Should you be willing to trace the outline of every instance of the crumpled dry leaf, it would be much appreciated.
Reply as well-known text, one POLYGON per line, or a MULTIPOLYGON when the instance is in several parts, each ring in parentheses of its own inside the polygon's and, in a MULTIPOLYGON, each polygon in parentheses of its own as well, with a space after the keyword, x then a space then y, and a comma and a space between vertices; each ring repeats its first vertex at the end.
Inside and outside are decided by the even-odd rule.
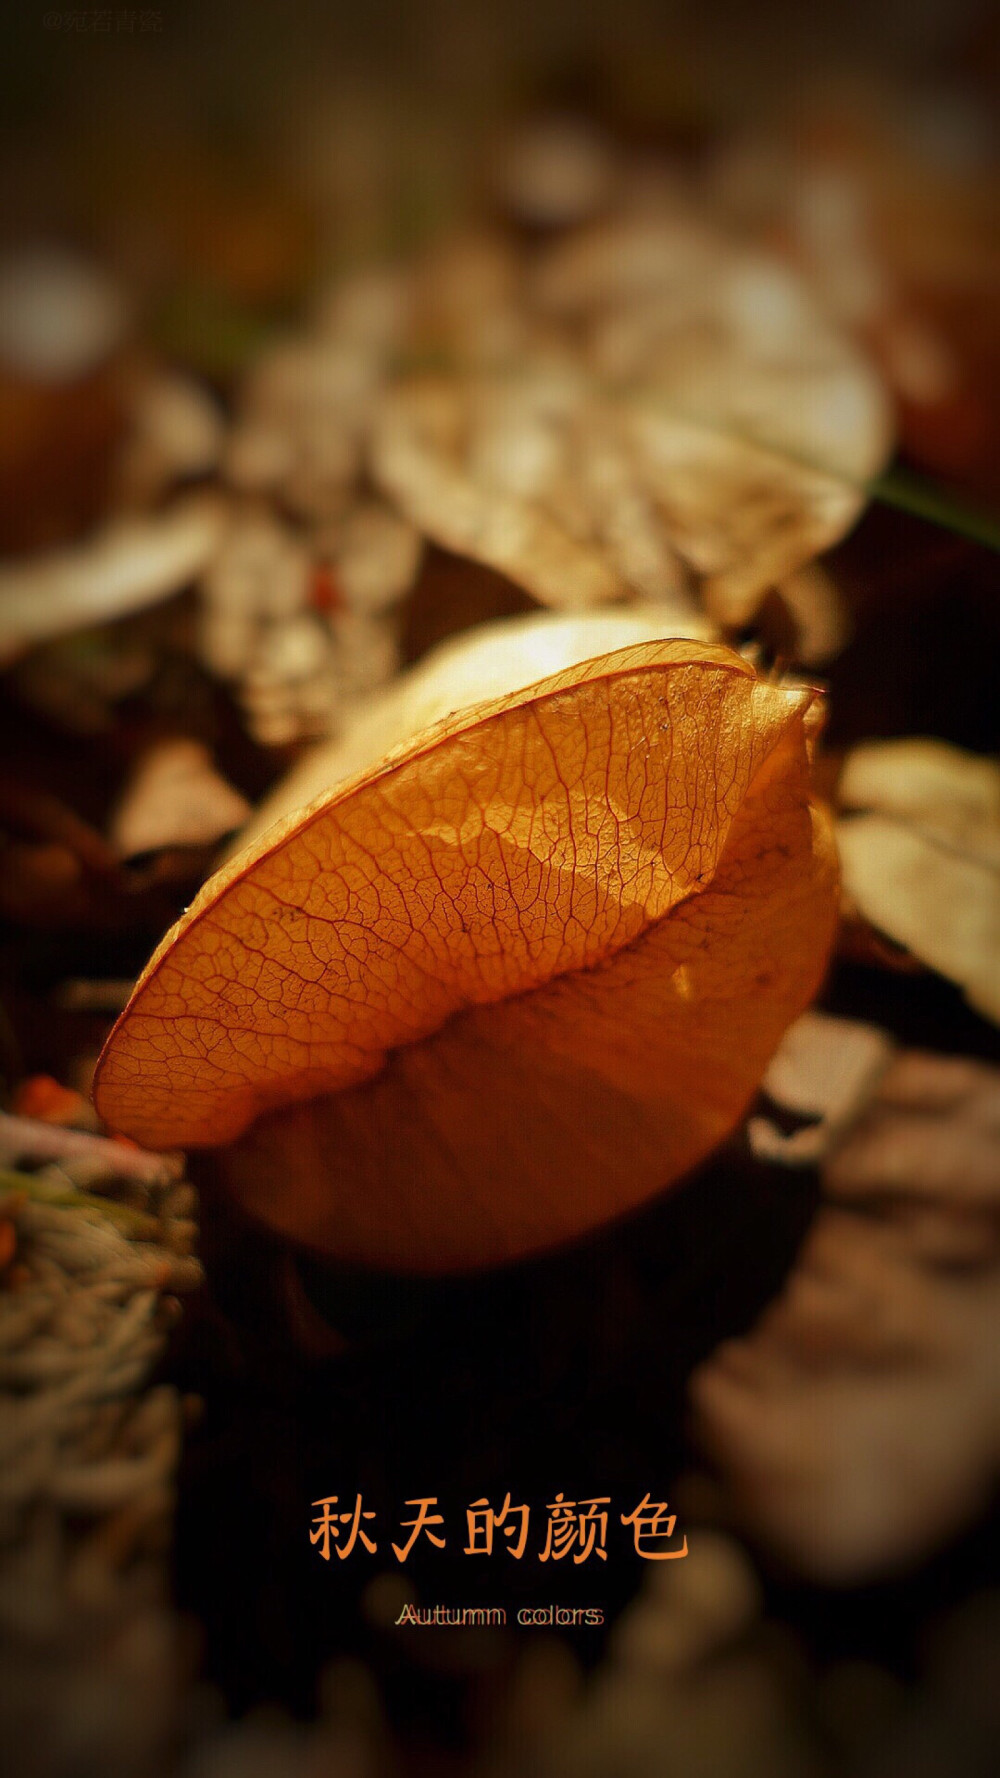
POLYGON ((180 590, 203 571, 219 546, 225 523, 225 502, 217 495, 204 494, 178 501, 165 512, 114 520, 94 539, 51 555, 10 562, 0 568, 0 663, 12 660, 36 643, 144 608, 180 590))
POLYGON ((224 678, 237 678, 249 668, 258 654, 267 652, 268 631, 280 621, 294 617, 307 608, 310 574, 309 555, 297 537, 270 512, 253 505, 234 513, 202 583, 202 602, 199 631, 199 650, 207 666, 224 678))
POLYGON ((364 616, 376 616, 388 610, 402 598, 416 580, 423 548, 423 539, 419 531, 399 514, 381 503, 369 501, 354 508, 341 522, 334 525, 328 538, 323 538, 335 568, 337 585, 342 589, 349 611, 364 616))
POLYGON ((879 381, 852 344, 827 322, 794 273, 670 209, 577 232, 548 251, 521 293, 511 271, 499 287, 512 327, 504 350, 469 363, 466 336, 444 333, 453 368, 431 380, 395 388, 381 401, 374 436, 374 471, 383 489, 437 542, 499 568, 545 603, 578 608, 635 593, 676 592, 683 579, 677 557, 704 577, 708 608, 717 621, 740 626, 752 616, 763 593, 844 534, 863 508, 865 482, 884 465, 890 442, 890 416, 879 381), (586 483, 584 500, 568 506, 560 490, 575 475, 586 483), (637 516, 645 540, 637 551, 637 516))
MULTIPOLYGON (((687 605, 692 616, 702 614, 689 590, 690 573, 675 546, 665 512, 658 505, 650 488, 642 483, 623 419, 609 403, 593 403, 581 418, 573 444, 580 471, 574 478, 587 509, 588 521, 611 564, 630 587, 649 601, 670 603, 680 616, 687 605)), ((550 506, 558 502, 561 490, 552 488, 547 498, 550 506)))
POLYGON ((805 562, 844 535, 859 515, 865 500, 855 484, 810 464, 798 462, 781 452, 660 409, 650 397, 633 402, 627 421, 646 485, 651 488, 666 518, 668 531, 679 553, 703 576, 703 594, 708 614, 717 622, 736 628, 750 622, 767 587, 786 579, 805 562))
POLYGON ((807 731, 814 694, 762 683, 739 657, 711 645, 673 642, 627 648, 446 720, 273 829, 212 879, 154 956, 99 1063, 94 1096, 105 1119, 148 1143, 222 1144, 219 1172, 250 1209, 290 1236, 350 1260, 431 1272, 492 1263, 569 1238, 651 1195, 701 1158, 738 1120, 784 1028, 816 991, 835 923, 836 875, 824 815, 809 803, 807 731))
POLYGON ((711 279, 726 256, 726 244, 707 222, 678 202, 617 216, 560 238, 545 255, 533 276, 534 297, 542 312, 603 325, 644 306, 655 297, 671 296, 661 322, 669 326, 677 309, 689 315, 699 282, 711 279))
POLYGON ((120 857, 127 858, 169 846, 207 846, 241 826, 250 811, 248 802, 215 768, 208 748, 191 738, 173 737, 158 741, 140 758, 113 814, 109 836, 120 857))
POLYGON ((140 503, 157 499, 171 483, 182 478, 204 475, 216 468, 224 442, 224 421, 221 411, 207 390, 192 378, 176 372, 158 370, 140 375, 131 397, 130 429, 118 465, 118 484, 125 499, 140 503))
POLYGON ((968 755, 937 740, 867 742, 849 754, 838 790, 842 807, 866 812, 847 815, 837 823, 846 892, 870 923, 964 989, 971 1006, 991 1019, 1000 1021, 1000 763, 968 755))
POLYGON ((447 235, 410 269, 410 302, 407 331, 400 344, 418 357, 445 360, 459 371, 475 374, 499 369, 516 370, 532 338, 533 328, 525 307, 523 290, 526 262, 514 242, 502 234, 473 225, 453 235, 447 235))
POLYGON ((354 337, 304 337, 276 345, 254 367, 244 397, 240 419, 226 452, 225 466, 229 480, 241 491, 252 494, 273 493, 303 518, 322 521, 338 515, 348 504, 363 463, 364 435, 372 400, 385 372, 383 352, 366 348, 354 337))
POLYGON ((507 133, 498 145, 493 164, 493 183, 504 206, 520 221, 534 227, 565 227, 587 220, 609 201, 620 173, 612 144, 590 125, 570 116, 550 115, 529 120, 507 133))
MULTIPOLYGON (((350 280, 324 304, 314 331, 274 349, 253 372, 227 458, 229 478, 244 490, 273 495, 308 524, 342 524, 370 497, 370 481, 422 536, 503 573, 544 605, 574 611, 609 602, 666 599, 694 610, 700 588, 713 620, 738 628, 751 619, 770 586, 786 580, 851 527, 890 448, 890 417, 880 381, 845 332, 831 324, 796 273, 690 212, 669 185, 635 206, 623 191, 616 215, 537 250, 476 230, 447 239, 419 261, 378 278, 350 280)), ((807 617, 800 658, 815 661, 836 651, 844 638, 831 601, 805 586, 791 614, 807 617)))
POLYGON ((345 704, 389 680, 398 667, 398 639, 389 608, 396 603, 417 571, 421 541, 411 525, 375 502, 366 502, 340 521, 329 521, 313 540, 314 556, 300 534, 265 506, 253 502, 236 515, 203 582, 198 642, 202 659, 220 676, 235 680, 251 732, 264 745, 279 745, 332 733, 339 727, 345 704))
POLYGON ((1000 1222, 1000 1071, 966 1060, 903 1052, 890 1063, 867 1110, 824 1165, 824 1189, 839 1205, 822 1211, 783 1292, 747 1337, 723 1345, 693 1377, 692 1394, 700 1440, 726 1479, 737 1518, 797 1571, 830 1584, 856 1584, 906 1568, 961 1529, 987 1501, 1000 1464, 1000 1222))
POLYGON ((846 337, 830 323, 801 280, 779 261, 677 211, 614 220, 557 245, 539 270, 538 285, 544 309, 574 314, 587 330, 587 354, 599 378, 615 387, 639 386, 651 390, 674 415, 786 452, 792 458, 859 482, 876 470, 889 444, 889 418, 878 379, 846 337))
POLYGON ((800 279, 774 259, 728 238, 676 204, 672 209, 621 216, 559 243, 540 267, 536 286, 542 309, 570 316, 585 330, 585 355, 600 385, 630 398, 638 411, 629 418, 638 451, 637 474, 664 508, 674 545, 708 579, 705 591, 711 615, 736 626, 751 618, 761 593, 842 536, 862 510, 865 483, 883 467, 890 449, 891 419, 879 378, 841 331, 831 325, 800 279))
POLYGON ((841 592, 833 576, 817 563, 812 561, 781 580, 778 588, 781 598, 793 621, 796 633, 795 660, 806 667, 822 666, 836 658, 844 648, 851 634, 851 623, 841 592))
POLYGON ((911 819, 955 848, 977 847, 990 861, 1000 863, 1000 764, 995 760, 970 754, 939 740, 909 739, 860 743, 847 755, 838 785, 838 801, 843 809, 875 809, 902 819, 911 819))
POLYGON ((994 142, 965 95, 943 131, 940 112, 926 106, 926 92, 896 90, 889 105, 877 88, 864 94, 851 83, 849 89, 798 94, 792 119, 775 119, 776 135, 730 141, 708 179, 730 220, 781 242, 835 316, 864 336, 897 399, 898 423, 908 458, 988 498, 997 492, 996 305, 998 274, 996 251, 997 165, 994 142))
POLYGON ((1000 1070, 974 1060, 908 1051, 897 1056, 883 1076, 876 1096, 850 1134, 850 1140, 832 1154, 823 1173, 826 1190, 835 1198, 855 1204, 864 1199, 905 1199, 914 1205, 929 1204, 965 1216, 1000 1211, 1000 1070))
POLYGON ((786 1135, 764 1114, 748 1121, 748 1137, 758 1158, 790 1165, 811 1165, 827 1154, 869 1101, 894 1053, 893 1040, 872 1025, 809 1011, 789 1027, 764 1076, 762 1087, 769 1097, 784 1110, 817 1120, 786 1135))
POLYGON ((548 606, 578 610, 626 598, 628 587, 596 551, 585 548, 534 503, 467 474, 457 453, 444 446, 442 433, 460 434, 462 391, 444 381, 427 379, 396 387, 383 401, 372 441, 374 473, 380 485, 420 530, 444 547, 503 572, 548 606))

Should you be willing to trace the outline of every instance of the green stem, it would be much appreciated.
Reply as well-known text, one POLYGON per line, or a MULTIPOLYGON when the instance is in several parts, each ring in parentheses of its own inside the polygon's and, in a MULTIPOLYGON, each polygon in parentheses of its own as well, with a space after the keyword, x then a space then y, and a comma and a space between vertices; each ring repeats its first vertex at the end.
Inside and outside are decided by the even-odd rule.
POLYGON ((160 1225, 154 1217, 112 1199, 68 1185, 63 1186, 39 1176, 9 1168, 0 1168, 0 1192, 18 1193, 35 1202, 58 1208, 75 1209, 92 1219, 96 1217, 111 1222, 127 1235, 139 1239, 155 1238, 160 1232, 160 1225))
POLYGON ((945 491, 904 468, 893 467, 867 484, 867 491, 872 499, 919 517, 994 551, 1000 552, 1000 521, 989 515, 968 507, 945 491))

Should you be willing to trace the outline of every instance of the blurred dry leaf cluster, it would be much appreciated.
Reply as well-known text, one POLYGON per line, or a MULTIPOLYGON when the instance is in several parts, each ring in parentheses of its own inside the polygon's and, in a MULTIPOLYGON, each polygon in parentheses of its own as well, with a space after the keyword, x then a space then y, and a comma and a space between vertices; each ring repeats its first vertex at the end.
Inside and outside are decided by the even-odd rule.
POLYGON ((999 491, 996 471, 998 346, 994 317, 1000 280, 996 228, 1000 188, 989 101, 981 102, 965 87, 892 89, 856 81, 829 81, 792 104, 776 128, 735 134, 714 159, 709 182, 726 215, 781 241, 838 319, 869 344, 892 391, 902 440, 914 460, 992 498, 999 491))
POLYGON ((843 813, 838 832, 846 895, 877 929, 961 987, 972 1005, 986 1017, 1000 1022, 1000 761, 971 756, 938 741, 906 740, 862 744, 850 752, 839 781, 838 800, 843 813))
POLYGON ((996 1333, 1000 1323, 1000 1070, 962 1059, 899 1050, 871 1029, 813 1014, 804 1038, 793 1025, 764 1082, 778 1104, 825 1115, 801 1160, 823 1155, 824 1205, 782 1293, 748 1337, 722 1347, 692 1379, 692 1398, 702 1441, 731 1485, 736 1518, 798 1570, 841 1586, 904 1569, 934 1549, 988 1504, 1000 1469, 1000 1376, 996 1333))
MULTIPOLYGON (((622 602, 648 605, 667 622, 739 628, 752 621, 766 593, 786 586, 798 658, 811 664, 835 651, 842 634, 835 591, 817 571, 799 572, 850 528, 891 448, 891 409, 876 370, 787 259, 714 219, 701 193, 656 165, 607 180, 613 201, 565 205, 540 241, 526 237, 516 181, 497 179, 514 216, 465 226, 410 259, 340 276, 314 299, 311 322, 258 353, 237 392, 231 425, 184 373, 149 364, 112 383, 122 410, 113 487, 124 511, 86 543, 6 566, 0 590, 0 637, 8 660, 49 636, 142 607, 197 579, 202 593, 197 649, 209 670, 237 686, 252 732, 269 745, 335 730, 345 709, 397 671, 400 603, 415 585, 426 541, 499 572, 542 605, 569 611, 622 602), (211 475, 219 485, 215 499, 190 497, 184 484, 211 475)), ((96 300, 87 266, 36 259, 8 265, 7 324, 14 374, 27 386, 41 375, 22 309, 84 310, 96 300)), ((98 342, 81 312, 75 376, 100 373, 126 324, 111 317, 98 342)), ((521 159, 546 153, 526 140, 521 159)))

